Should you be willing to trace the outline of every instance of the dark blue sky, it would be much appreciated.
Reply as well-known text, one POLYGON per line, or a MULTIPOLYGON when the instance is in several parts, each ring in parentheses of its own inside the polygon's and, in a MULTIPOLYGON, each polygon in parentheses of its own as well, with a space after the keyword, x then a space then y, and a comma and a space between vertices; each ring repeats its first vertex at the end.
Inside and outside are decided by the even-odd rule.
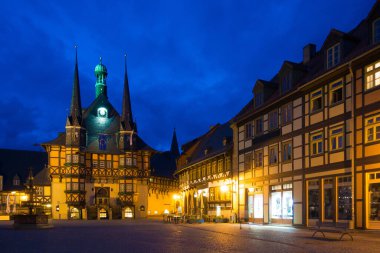
POLYGON ((169 148, 173 129, 175 126, 180 145, 206 132, 211 125, 228 121, 250 100, 253 85, 257 79, 269 79, 278 71, 284 60, 302 61, 302 47, 310 42, 316 44, 319 49, 332 27, 347 32, 353 28, 368 14, 375 0, 322 0, 224 1, 220 0, 162 1, 78 1, 16 1, 2 1, 0 20, 0 68, 2 73, 0 109, 0 148, 41 149, 33 145, 55 138, 58 132, 64 131, 66 116, 69 108, 73 77, 75 51, 73 45, 77 42, 82 104, 86 108, 95 97, 95 85, 94 68, 101 55, 108 70, 108 92, 110 101, 121 112, 124 52, 128 53, 128 67, 133 113, 137 120, 140 136, 155 149, 164 150, 169 148))

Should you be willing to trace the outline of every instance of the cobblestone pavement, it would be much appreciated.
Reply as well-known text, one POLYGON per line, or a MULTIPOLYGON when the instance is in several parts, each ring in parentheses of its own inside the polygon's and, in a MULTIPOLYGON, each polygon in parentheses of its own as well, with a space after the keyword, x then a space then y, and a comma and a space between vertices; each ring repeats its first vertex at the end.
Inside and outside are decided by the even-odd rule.
POLYGON ((0 221, 0 253, 15 252, 118 252, 255 252, 289 252, 293 253, 304 252, 342 252, 346 253, 353 252, 368 253, 380 252, 380 231, 373 232, 365 231, 357 231, 353 232, 354 242, 347 237, 342 241, 338 240, 339 234, 327 234, 328 239, 318 238, 311 238, 312 232, 306 229, 297 229, 292 227, 249 225, 243 224, 240 229, 239 224, 215 224, 211 223, 199 224, 170 224, 164 223, 160 220, 117 220, 113 221, 53 221, 54 229, 30 230, 13 230, 11 222, 0 221))

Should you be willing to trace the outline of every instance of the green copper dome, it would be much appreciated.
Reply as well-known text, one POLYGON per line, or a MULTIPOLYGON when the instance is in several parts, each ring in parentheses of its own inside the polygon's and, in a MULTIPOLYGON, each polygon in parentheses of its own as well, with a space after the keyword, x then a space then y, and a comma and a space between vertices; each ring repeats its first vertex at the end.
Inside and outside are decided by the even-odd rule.
POLYGON ((97 97, 101 94, 105 94, 103 95, 107 96, 107 88, 106 84, 107 72, 107 68, 102 63, 102 59, 100 56, 100 61, 98 65, 97 64, 95 68, 96 84, 95 83, 96 91, 96 97, 97 97))
POLYGON ((102 59, 100 56, 100 62, 97 66, 96 64, 95 71, 95 75, 98 76, 100 74, 107 75, 107 70, 106 66, 102 64, 102 59))

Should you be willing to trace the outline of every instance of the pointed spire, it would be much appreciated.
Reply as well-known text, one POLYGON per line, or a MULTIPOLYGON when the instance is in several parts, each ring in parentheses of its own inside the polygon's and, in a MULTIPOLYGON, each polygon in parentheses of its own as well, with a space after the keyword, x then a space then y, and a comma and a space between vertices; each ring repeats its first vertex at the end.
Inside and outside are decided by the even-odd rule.
POLYGON ((72 94, 70 110, 70 115, 69 115, 72 124, 76 124, 81 125, 82 115, 81 99, 80 94, 79 78, 78 69, 77 49, 78 45, 75 45, 75 63, 74 76, 72 94))
POLYGON ((174 127, 173 135, 172 139, 170 152, 173 154, 176 159, 180 156, 179 147, 178 148, 178 143, 176 135, 176 131, 174 127))
POLYGON ((123 130, 135 130, 134 127, 131 104, 129 88, 128 76, 127 71, 127 56, 125 53, 125 67, 124 86, 123 94, 122 109, 121 122, 123 130))

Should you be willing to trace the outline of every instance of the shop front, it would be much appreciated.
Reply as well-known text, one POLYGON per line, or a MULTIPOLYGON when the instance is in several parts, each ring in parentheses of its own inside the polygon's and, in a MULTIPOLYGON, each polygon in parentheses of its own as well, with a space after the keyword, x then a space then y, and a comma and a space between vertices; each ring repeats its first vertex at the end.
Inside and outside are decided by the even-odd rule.
POLYGON ((352 195, 351 176, 332 176, 328 177, 317 179, 307 181, 307 215, 308 219, 307 226, 314 226, 317 221, 335 222, 346 223, 352 221, 352 195))
POLYGON ((375 172, 377 173, 369 173, 368 176, 368 228, 371 229, 380 229, 380 172, 375 172))
POLYGON ((270 187, 271 191, 270 196, 270 213, 271 223, 280 224, 292 224, 293 218, 293 195, 292 186, 291 182, 286 184, 278 185, 273 185, 270 187))

